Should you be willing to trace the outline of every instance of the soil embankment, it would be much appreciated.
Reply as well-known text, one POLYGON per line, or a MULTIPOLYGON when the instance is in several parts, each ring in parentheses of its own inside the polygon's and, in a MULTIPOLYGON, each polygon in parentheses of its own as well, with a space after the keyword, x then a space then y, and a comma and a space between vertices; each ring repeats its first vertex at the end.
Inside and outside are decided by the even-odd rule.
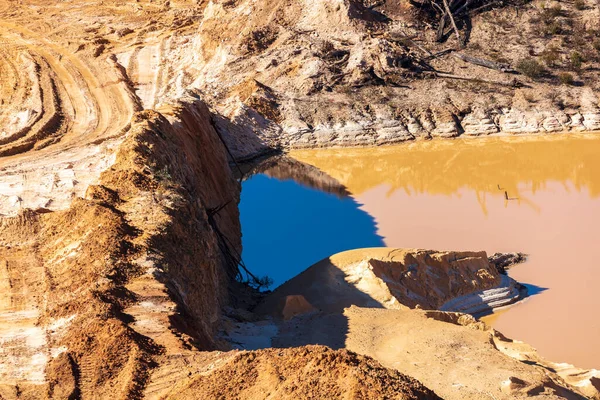
POLYGON ((88 187, 85 198, 76 199, 66 211, 28 211, 18 216, 2 220, 2 284, 11 290, 3 293, 1 337, 5 351, 0 355, 2 396, 10 398, 31 391, 57 398, 76 396, 103 398, 116 396, 127 398, 140 396, 161 353, 168 347, 209 349, 216 348, 213 336, 222 306, 226 303, 231 270, 219 245, 223 241, 239 252, 238 186, 231 176, 223 147, 211 126, 208 110, 200 103, 184 103, 170 116, 172 123, 162 115, 149 111, 136 114, 116 156, 115 164, 101 175, 99 184, 88 187), (209 210, 218 208, 220 213, 211 216, 209 210), (172 331, 177 326, 177 337, 172 331))

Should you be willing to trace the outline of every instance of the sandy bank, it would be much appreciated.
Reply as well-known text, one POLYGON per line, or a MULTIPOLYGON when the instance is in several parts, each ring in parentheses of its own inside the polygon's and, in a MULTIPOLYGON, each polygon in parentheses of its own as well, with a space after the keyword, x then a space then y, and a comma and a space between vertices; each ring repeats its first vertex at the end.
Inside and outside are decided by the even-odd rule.
POLYGON ((289 315, 289 296, 301 296, 312 306, 324 312, 340 312, 346 307, 353 305, 364 307, 398 309, 404 308, 441 309, 448 311, 474 310, 479 313, 494 306, 516 301, 520 295, 513 280, 498 273, 496 267, 489 263, 486 252, 444 252, 383 248, 370 248, 342 252, 321 261, 281 286, 262 304, 257 308, 257 312, 280 317, 284 313, 289 315))
POLYGON ((599 394, 595 386, 597 371, 562 367, 541 358, 532 347, 505 337, 468 314, 438 310, 464 310, 476 312, 512 301, 519 296, 518 284, 506 276, 499 274, 484 252, 444 252, 382 248, 369 248, 339 253, 319 262, 286 283, 265 298, 255 311, 269 316, 265 320, 231 319, 221 333, 225 339, 235 340, 237 348, 256 349, 257 343, 267 343, 266 347, 284 348, 320 344, 336 349, 346 349, 375 358, 385 366, 414 377, 446 399, 511 399, 525 397, 560 399, 598 398, 599 394))

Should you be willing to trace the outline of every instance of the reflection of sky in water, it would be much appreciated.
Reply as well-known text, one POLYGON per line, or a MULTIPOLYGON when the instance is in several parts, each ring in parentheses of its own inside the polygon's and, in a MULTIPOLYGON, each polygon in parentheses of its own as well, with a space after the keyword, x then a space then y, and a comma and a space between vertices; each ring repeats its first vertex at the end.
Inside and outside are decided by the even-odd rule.
POLYGON ((274 281, 273 289, 301 272, 319 260, 341 251, 363 247, 377 247, 385 245, 378 235, 374 219, 359 208, 359 204, 351 197, 342 198, 303 186, 291 180, 281 181, 261 174, 252 177, 243 183, 240 207, 240 215, 242 228, 243 258, 246 265, 256 276, 269 275, 274 281))

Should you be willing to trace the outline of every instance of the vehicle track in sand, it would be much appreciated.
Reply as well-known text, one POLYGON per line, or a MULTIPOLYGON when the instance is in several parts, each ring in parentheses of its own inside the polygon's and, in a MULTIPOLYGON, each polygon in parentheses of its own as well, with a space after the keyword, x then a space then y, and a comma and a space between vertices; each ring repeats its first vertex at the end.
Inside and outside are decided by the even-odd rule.
POLYGON ((0 40, 7 44, 0 49, 0 67, 3 73, 2 97, 3 103, 0 112, 3 132, 0 138, 0 215, 13 215, 24 207, 57 209, 68 205, 72 196, 82 196, 89 184, 96 180, 100 172, 110 166, 114 157, 112 150, 119 140, 121 133, 128 125, 134 112, 140 107, 127 79, 117 65, 106 55, 94 56, 84 52, 80 55, 48 39, 46 35, 4 19, 0 18, 0 40))

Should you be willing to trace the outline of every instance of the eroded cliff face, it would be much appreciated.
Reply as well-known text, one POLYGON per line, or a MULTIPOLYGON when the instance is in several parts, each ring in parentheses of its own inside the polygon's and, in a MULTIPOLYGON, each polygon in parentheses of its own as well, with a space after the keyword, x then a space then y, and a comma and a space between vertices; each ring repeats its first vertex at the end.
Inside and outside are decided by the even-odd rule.
POLYGON ((598 6, 587 2, 581 10, 564 3, 530 3, 473 14, 467 47, 461 50, 451 33, 446 43, 435 42, 435 23, 425 11, 427 4, 391 1, 373 2, 356 0, 308 1, 213 1, 207 3, 195 42, 197 77, 194 86, 202 89, 211 103, 225 117, 220 128, 234 134, 227 138, 237 156, 244 157, 266 146, 280 146, 285 148, 374 145, 424 138, 510 134, 593 131, 600 129, 600 115, 597 95, 598 85, 592 70, 598 61, 598 52, 591 47, 597 32, 589 27, 597 23, 598 6), (545 75, 534 80, 522 75, 505 73, 465 62, 460 58, 463 54, 501 63, 514 70, 522 59, 536 59, 546 70, 545 75), (586 65, 572 69, 569 58, 574 51, 585 53, 586 65), (578 83, 574 86, 559 84, 560 73, 570 73, 578 83), (549 23, 565 28, 559 35, 544 34, 549 23))
POLYGON ((18 217, 2 219, 1 284, 6 290, 2 292, 0 374, 2 397, 41 397, 126 398, 139 397, 157 357, 166 347, 160 340, 176 334, 171 332, 176 325, 179 346, 208 350, 216 347, 213 336, 222 305, 226 304, 232 271, 221 246, 225 245, 235 252, 240 252, 240 231, 237 206, 239 187, 230 174, 224 149, 210 123, 210 114, 203 104, 192 98, 176 107, 168 117, 149 111, 136 114, 119 148, 114 165, 102 174, 98 184, 88 187, 85 198, 75 199, 67 210, 47 213, 42 210, 22 212, 18 217))
POLYGON ((267 313, 280 317, 284 314, 289 314, 285 309, 287 296, 303 296, 314 308, 328 312, 339 312, 351 305, 367 307, 438 309, 446 302, 461 296, 497 287, 501 282, 501 277, 494 265, 490 265, 485 252, 440 252, 421 250, 381 249, 360 249, 336 254, 312 266, 296 277, 282 285, 257 308, 257 312, 267 313))

